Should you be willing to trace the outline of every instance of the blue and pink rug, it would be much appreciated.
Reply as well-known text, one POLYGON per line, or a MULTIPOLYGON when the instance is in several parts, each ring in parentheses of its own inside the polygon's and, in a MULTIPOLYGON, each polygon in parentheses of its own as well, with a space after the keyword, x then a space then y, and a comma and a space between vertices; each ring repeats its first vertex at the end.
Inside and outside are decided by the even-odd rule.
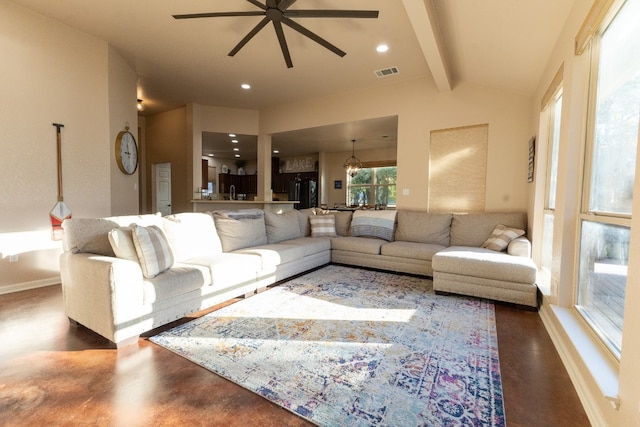
POLYGON ((428 279, 330 265, 150 338, 154 342, 268 399, 320 426, 504 426, 505 422, 494 310, 493 304, 481 300, 435 295, 428 279))

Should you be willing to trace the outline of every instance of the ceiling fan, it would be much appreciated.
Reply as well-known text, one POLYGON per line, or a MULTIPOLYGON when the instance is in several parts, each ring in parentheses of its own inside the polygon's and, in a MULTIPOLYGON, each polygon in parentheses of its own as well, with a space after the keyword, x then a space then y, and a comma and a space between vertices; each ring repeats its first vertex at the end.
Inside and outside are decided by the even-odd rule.
POLYGON ((171 15, 176 19, 185 19, 219 17, 258 16, 265 16, 228 54, 233 57, 243 47, 263 28, 270 22, 272 22, 286 63, 288 68, 292 69, 293 65, 283 30, 282 23, 328 49, 341 57, 347 55, 344 51, 292 20, 291 18, 377 18, 379 11, 357 10, 288 10, 297 0, 267 0, 264 4, 256 0, 246 0, 262 10, 258 11, 222 12, 171 15))

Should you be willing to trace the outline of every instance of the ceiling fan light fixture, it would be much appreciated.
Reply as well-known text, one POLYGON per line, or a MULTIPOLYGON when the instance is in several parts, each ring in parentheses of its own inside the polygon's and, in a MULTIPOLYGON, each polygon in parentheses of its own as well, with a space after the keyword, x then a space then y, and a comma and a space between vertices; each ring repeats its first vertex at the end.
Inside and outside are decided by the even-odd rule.
POLYGON ((355 155, 355 139, 351 140, 352 144, 352 156, 346 159, 343 165, 348 175, 352 178, 356 176, 362 168, 362 163, 355 155))
POLYGON ((216 12, 181 14, 172 15, 174 19, 179 20, 197 18, 263 16, 262 20, 229 52, 228 56, 234 56, 259 32, 269 23, 273 25, 287 68, 292 68, 293 64, 283 29, 284 25, 310 39, 341 57, 347 53, 292 19, 305 18, 360 18, 377 19, 380 11, 370 10, 313 10, 289 9, 297 0, 266 0, 262 2, 255 0, 247 0, 260 10, 232 12, 216 12))

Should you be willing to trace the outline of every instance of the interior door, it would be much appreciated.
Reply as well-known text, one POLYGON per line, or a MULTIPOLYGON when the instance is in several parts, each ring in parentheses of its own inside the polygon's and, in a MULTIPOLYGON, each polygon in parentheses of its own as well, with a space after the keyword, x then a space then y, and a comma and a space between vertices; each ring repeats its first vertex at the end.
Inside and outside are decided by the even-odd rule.
POLYGON ((155 209, 154 212, 160 212, 162 216, 171 215, 171 163, 162 163, 160 164, 154 164, 154 195, 155 201, 154 205, 155 209))

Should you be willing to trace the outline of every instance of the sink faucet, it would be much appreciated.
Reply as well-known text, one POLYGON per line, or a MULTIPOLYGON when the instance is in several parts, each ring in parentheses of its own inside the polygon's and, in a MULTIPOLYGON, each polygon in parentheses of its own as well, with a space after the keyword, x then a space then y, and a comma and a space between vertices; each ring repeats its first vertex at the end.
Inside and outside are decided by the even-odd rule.
POLYGON ((235 185, 231 184, 229 188, 230 192, 230 198, 231 200, 235 200, 236 198, 236 192, 235 185))

